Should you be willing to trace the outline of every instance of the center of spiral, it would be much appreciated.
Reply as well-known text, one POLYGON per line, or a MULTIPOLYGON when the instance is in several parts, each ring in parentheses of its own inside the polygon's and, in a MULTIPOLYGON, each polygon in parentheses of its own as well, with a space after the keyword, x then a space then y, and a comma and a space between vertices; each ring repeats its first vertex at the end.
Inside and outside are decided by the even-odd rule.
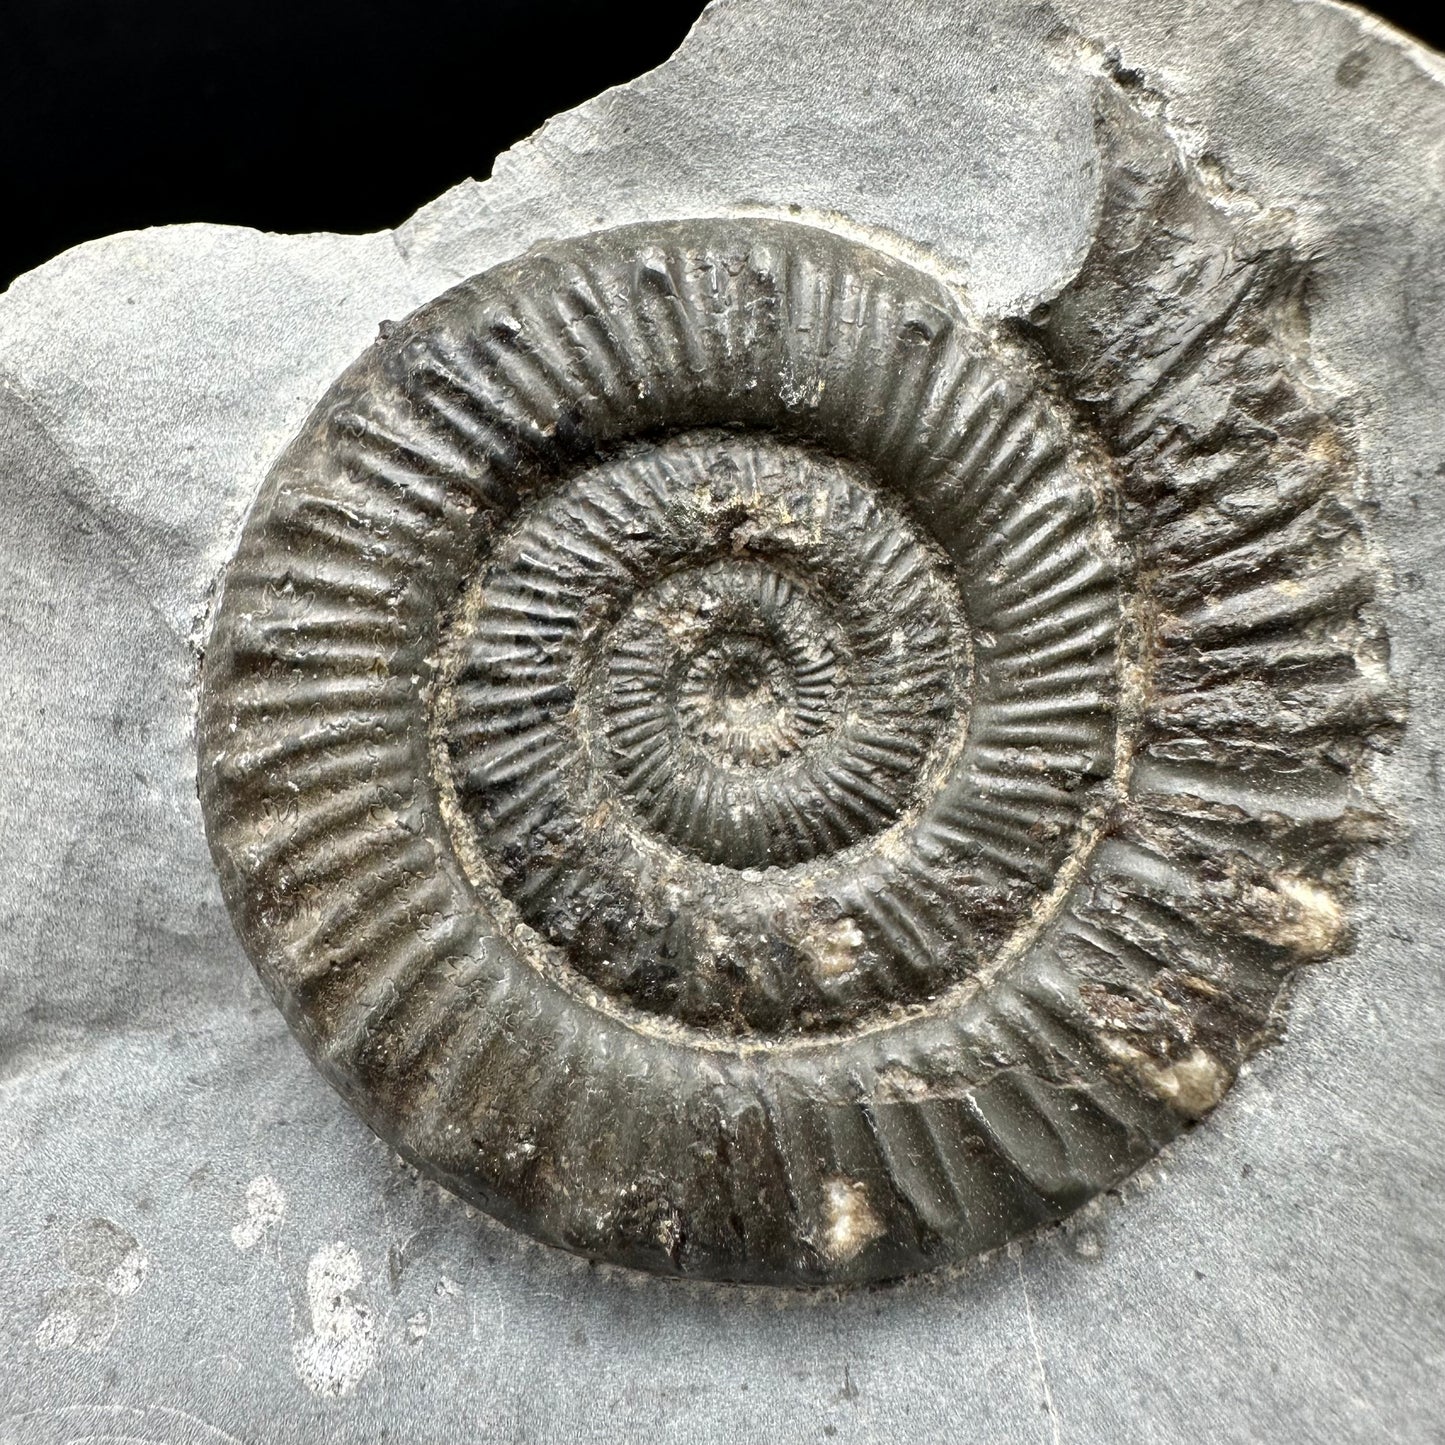
POLYGON ((812 743, 838 724, 844 641, 828 607, 813 597, 809 588, 766 560, 726 557, 670 574, 637 597, 614 631, 602 706, 608 761, 625 794, 653 828, 684 846, 738 867, 773 862, 766 839, 759 848, 757 826, 743 819, 772 788, 797 788, 798 779, 777 776, 803 762, 812 743))
POLYGON ((846 847, 893 823, 915 794, 920 768, 954 699, 949 664, 957 639, 950 619, 929 616, 928 598, 919 593, 921 616, 911 617, 866 590, 871 580, 856 556, 782 557, 784 537, 757 535, 765 556, 727 555, 674 571, 636 596, 611 633, 611 654, 601 695, 603 762, 649 832, 709 861, 740 869, 786 865, 846 847), (921 667, 941 684, 927 711, 900 705, 909 667, 921 667))
POLYGON ((789 717, 795 692, 789 667, 767 639, 739 632, 723 636, 695 657, 679 688, 679 714, 706 751, 721 763, 756 766, 770 765, 797 749, 798 742, 789 717))

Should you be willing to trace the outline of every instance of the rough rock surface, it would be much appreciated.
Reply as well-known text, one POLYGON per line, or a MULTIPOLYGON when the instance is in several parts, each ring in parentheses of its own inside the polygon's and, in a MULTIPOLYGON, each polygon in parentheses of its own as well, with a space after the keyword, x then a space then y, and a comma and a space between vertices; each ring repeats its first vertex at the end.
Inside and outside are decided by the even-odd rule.
MULTIPOLYGON (((0 809, 4 1190, 0 1439, 345 1439, 359 1436, 739 1440, 774 1434, 869 1440, 1204 1438, 1430 1439, 1441 1405, 1441 1088, 1434 925, 1441 915, 1439 547, 1445 450, 1442 396, 1445 67, 1344 6, 1319 3, 907 5, 766 5, 724 0, 663 69, 570 113, 389 236, 281 238, 201 225, 112 238, 77 249, 18 282, 0 302, 0 454, 3 458, 6 778, 0 809), (1096 123, 1100 82, 1160 97, 1168 136, 1193 165, 1285 218, 1308 277, 1298 300, 1315 372, 1352 403, 1341 424, 1362 462, 1360 504, 1387 566, 1380 606, 1412 724, 1374 768, 1374 795, 1394 830, 1355 898, 1352 951, 1299 976, 1286 1046, 1259 1053, 1209 1122, 1072 1223, 950 1276, 834 1300, 683 1285, 610 1271, 524 1241, 402 1169, 310 1068, 251 972, 224 912, 195 797, 194 692, 209 593, 265 472, 329 383, 392 320, 464 277, 544 241, 633 220, 796 206, 939 254, 985 318, 1028 317, 1066 355, 1068 314, 1050 306, 1085 270, 1110 206, 1096 123)), ((1170 1079, 1182 1099, 1207 1108, 1215 1088, 1183 1058, 1170 1079)))

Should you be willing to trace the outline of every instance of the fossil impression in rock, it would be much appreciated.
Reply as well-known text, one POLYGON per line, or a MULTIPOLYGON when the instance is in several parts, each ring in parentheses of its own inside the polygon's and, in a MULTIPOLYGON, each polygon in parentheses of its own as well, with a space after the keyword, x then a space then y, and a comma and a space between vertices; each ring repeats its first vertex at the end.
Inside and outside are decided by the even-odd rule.
POLYGON ((1109 86, 1100 96, 1109 178, 1095 244, 1071 286, 1044 311, 986 325, 929 257, 801 215, 657 220, 547 244, 460 285, 393 327, 333 385, 266 481, 223 582, 204 665, 199 735, 202 802, 231 911, 258 969, 317 1062, 372 1126, 421 1169, 503 1220, 597 1259, 683 1275, 798 1285, 889 1278, 971 1255, 1061 1216, 1120 1179, 1220 1099, 1248 1054, 1275 1035, 1291 970, 1345 944, 1351 862, 1377 826, 1363 792, 1365 759, 1396 727, 1344 402, 1313 371, 1291 224, 1180 155, 1150 102, 1109 86))

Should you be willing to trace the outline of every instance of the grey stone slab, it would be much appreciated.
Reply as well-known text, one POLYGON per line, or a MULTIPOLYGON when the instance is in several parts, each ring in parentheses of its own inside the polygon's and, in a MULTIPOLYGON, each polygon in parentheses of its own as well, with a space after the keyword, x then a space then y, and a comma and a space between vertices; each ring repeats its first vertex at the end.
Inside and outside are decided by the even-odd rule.
POLYGON ((1445 98, 1440 61, 1344 6, 1302 0, 958 5, 731 1, 714 6, 668 65, 557 120, 500 161, 492 180, 451 191, 390 237, 277 237, 202 225, 107 238, 57 258, 0 297, 0 613, 6 621, 0 833, 0 1133, 9 1163, 0 1197, 0 1439, 25 1442, 113 1436, 157 1440, 717 1440, 1433 1440, 1442 1406, 1442 1077, 1439 990, 1445 841, 1440 808, 1445 422, 1438 363, 1445 337, 1445 98), (683 1285, 597 1267, 529 1242, 419 1181, 368 1133, 303 1058, 232 937, 201 831, 192 739, 196 650, 213 582, 264 472, 321 392, 376 331, 455 280, 541 240, 632 220, 795 206, 938 253, 984 313, 1010 316, 1063 289, 1082 262, 1095 222, 1099 166, 1091 117, 1098 69, 1117 62, 1169 96, 1169 126, 1260 200, 1292 211, 1316 261, 1308 300, 1313 359, 1356 398, 1372 533, 1389 560, 1392 668, 1409 689, 1410 727, 1375 782, 1405 830, 1376 860, 1355 912, 1355 951, 1302 975, 1284 1044, 1260 1054, 1216 1113, 1122 1190, 1057 1231, 948 1275, 838 1298, 683 1285))

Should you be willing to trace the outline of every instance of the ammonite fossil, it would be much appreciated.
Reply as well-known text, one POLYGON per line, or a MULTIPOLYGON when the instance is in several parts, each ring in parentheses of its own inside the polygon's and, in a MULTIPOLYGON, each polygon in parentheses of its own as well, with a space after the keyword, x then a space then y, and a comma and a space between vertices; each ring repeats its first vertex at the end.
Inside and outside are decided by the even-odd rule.
POLYGON ((1297 342, 1299 266, 1281 220, 1207 184, 1139 115, 1118 113, 1116 170, 1094 255, 1054 307, 1013 324, 984 324, 927 261, 796 218, 720 217, 641 224, 547 244, 457 287, 385 333, 332 388, 268 478, 227 575, 204 665, 201 798, 231 909, 259 970, 320 1065, 373 1126, 422 1169, 501 1218, 584 1254, 664 1272, 790 1284, 890 1277, 968 1255, 1056 1217, 1113 1183, 1220 1098, 1246 1054, 1269 1035, 1290 968, 1339 944, 1350 849, 1369 831, 1355 776, 1365 747, 1390 724, 1347 436, 1297 342))

